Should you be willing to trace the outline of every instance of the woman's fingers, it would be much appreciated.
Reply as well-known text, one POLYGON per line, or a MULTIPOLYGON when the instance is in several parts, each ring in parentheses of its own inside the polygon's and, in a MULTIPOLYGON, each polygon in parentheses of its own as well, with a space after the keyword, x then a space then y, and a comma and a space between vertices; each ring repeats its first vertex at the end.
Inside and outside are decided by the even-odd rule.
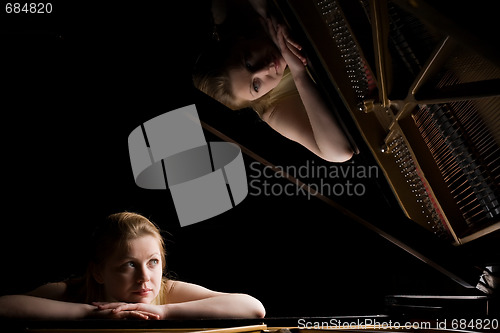
POLYGON ((146 314, 136 311, 125 311, 127 312, 122 312, 115 314, 116 317, 120 319, 141 319, 148 320, 149 318, 150 317, 146 314))
POLYGON ((280 34, 283 35, 284 39, 289 50, 305 65, 307 65, 307 59, 301 54, 302 46, 300 45, 292 39, 287 28, 282 25, 279 25, 278 29, 280 34))
POLYGON ((125 305, 128 303, 118 302, 93 302, 92 305, 99 307, 97 308, 101 310, 106 309, 113 309, 123 305, 125 305))
POLYGON ((128 310, 121 310, 117 312, 113 311, 113 315, 117 318, 125 319, 126 318, 132 318, 148 320, 156 320, 160 319, 160 315, 153 313, 144 311, 128 310))
POLYGON ((287 41, 287 45, 290 51, 302 62, 304 66, 307 65, 307 59, 303 56, 302 55, 294 46, 287 41))
POLYGON ((287 51, 289 54, 289 56, 294 57, 300 61, 304 66, 307 64, 307 60, 301 53, 297 48, 298 44, 296 43, 293 44, 288 41, 284 32, 286 30, 280 24, 278 27, 278 40, 282 55, 287 58, 287 51))
POLYGON ((287 42, 292 45, 292 46, 298 50, 302 50, 302 46, 293 39, 290 34, 288 30, 285 26, 281 25, 279 25, 279 27, 281 30, 287 42))
POLYGON ((113 303, 93 302, 93 305, 97 306, 97 311, 106 312, 113 318, 122 319, 128 318, 143 319, 147 320, 152 319, 156 320, 160 318, 159 314, 147 311, 141 310, 141 305, 136 303, 113 303))
POLYGON ((305 57, 301 55, 302 46, 293 39, 290 34, 287 28, 281 24, 277 23, 276 19, 273 17, 266 19, 267 22, 268 30, 274 43, 278 46, 283 56, 285 52, 289 51, 297 58, 301 61, 304 66, 307 65, 307 61, 305 57))
POLYGON ((120 313, 129 314, 133 314, 131 315, 136 316, 139 318, 149 320, 156 320, 160 319, 159 315, 154 313, 147 312, 141 311, 124 311, 120 313))
POLYGON ((153 314, 147 313, 140 311, 121 311, 123 312, 115 313, 114 312, 113 317, 117 319, 137 319, 150 320, 154 320, 159 319, 158 316, 153 314))
POLYGON ((135 304, 130 304, 124 303, 126 304, 121 304, 113 308, 113 312, 118 312, 126 310, 138 310, 138 306, 135 304))
MULTIPOLYGON (((283 55, 283 52, 286 52, 286 48, 287 50, 288 48, 286 44, 286 40, 285 42, 284 38, 283 34, 282 34, 278 32, 277 37, 278 45, 283 55)), ((279 30, 279 27, 278 28, 279 30)))

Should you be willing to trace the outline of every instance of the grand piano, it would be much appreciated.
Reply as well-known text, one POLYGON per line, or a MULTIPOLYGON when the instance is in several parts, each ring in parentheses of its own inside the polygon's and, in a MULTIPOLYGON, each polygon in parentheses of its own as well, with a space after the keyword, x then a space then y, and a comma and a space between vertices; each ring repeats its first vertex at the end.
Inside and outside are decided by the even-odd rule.
MULTIPOLYGON (((362 0, 358 1, 336 0, 287 1, 275 0, 276 7, 291 28, 309 43, 305 49, 315 50, 307 55, 312 59, 311 72, 320 84, 324 94, 337 108, 338 115, 359 154, 372 156, 383 172, 385 181, 382 187, 389 188, 404 215, 425 232, 415 233, 399 226, 353 217, 358 221, 466 288, 475 288, 487 295, 495 295, 498 287, 499 250, 497 245, 500 228, 500 98, 500 54, 495 35, 494 19, 486 4, 443 1, 399 0, 362 0)), ((424 297, 387 297, 388 302, 393 308, 425 304, 424 297)))
MULTIPOLYGON (((492 13, 487 4, 458 4, 446 1, 390 0, 276 0, 270 2, 271 10, 282 18, 301 42, 309 60, 309 71, 335 112, 357 154, 353 160, 377 164, 383 174, 378 184, 381 195, 394 202, 410 225, 397 218, 390 221, 363 216, 358 208, 343 203, 331 195, 315 195, 319 199, 434 268, 465 288, 478 289, 486 295, 494 294, 497 282, 495 276, 500 257, 496 244, 500 230, 500 55, 495 40, 496 30, 492 13)), ((205 128, 225 140, 236 142, 244 148, 250 143, 238 138, 231 126, 212 119, 202 112, 205 128)), ((243 149, 249 156, 272 168, 274 164, 263 150, 243 149)), ((285 178, 297 183, 295 175, 284 174, 285 178)))
MULTIPOLYGON (((276 0, 269 3, 276 16, 281 16, 303 45, 309 60, 309 71, 327 100, 331 103, 357 154, 353 160, 377 164, 384 174, 378 185, 382 195, 392 201, 410 223, 399 219, 386 220, 363 216, 356 207, 349 207, 330 195, 315 195, 333 208, 394 244, 465 288, 479 291, 483 295, 471 297, 481 309, 486 309, 495 298, 498 286, 500 218, 500 83, 500 53, 496 43, 495 18, 487 3, 459 4, 450 1, 398 0, 276 0)), ((386 300, 389 309, 398 313, 420 308, 463 303, 468 297, 434 297, 422 295, 387 295, 386 300)), ((223 139, 231 141, 230 126, 219 125, 211 126, 208 119, 205 127, 223 139)), ((272 168, 273 164, 256 151, 246 150, 247 154, 272 168)), ((294 175, 284 175, 291 181, 297 183, 294 175)), ((246 145, 237 138, 236 143, 246 145)))
POLYGON ((479 19, 484 20, 484 7, 473 8, 466 22, 456 22, 452 12, 465 8, 445 7, 418 1, 287 1, 280 5, 290 23, 305 34, 317 56, 316 63, 322 65, 314 71, 321 80, 328 91, 335 89, 346 108, 345 122, 358 128, 369 149, 381 167, 390 186, 407 216, 446 242, 459 246, 500 229, 499 188, 499 142, 500 124, 498 116, 500 85, 499 55, 494 53, 492 43, 484 40, 489 32, 481 31, 480 37, 467 29, 479 19))

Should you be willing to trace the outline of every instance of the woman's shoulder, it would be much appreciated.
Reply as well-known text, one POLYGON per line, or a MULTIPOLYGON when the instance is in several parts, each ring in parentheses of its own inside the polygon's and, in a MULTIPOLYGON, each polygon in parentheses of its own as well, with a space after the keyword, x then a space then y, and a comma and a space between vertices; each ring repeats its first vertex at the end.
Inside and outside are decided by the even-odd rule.
POLYGON ((67 289, 67 284, 64 282, 55 282, 51 283, 47 283, 25 294, 31 296, 50 299, 57 300, 64 300, 66 295, 67 289))
POLYGON ((184 282, 176 280, 170 280, 166 279, 167 297, 167 303, 178 303, 196 300, 223 294, 225 293, 216 292, 202 286, 192 283, 184 282))
POLYGON ((273 102, 261 113, 261 117, 263 121, 271 125, 274 122, 279 121, 283 121, 283 119, 278 119, 283 117, 287 118, 292 117, 297 117, 297 115, 305 115, 305 109, 299 94, 289 94, 278 99, 273 100, 273 102))
POLYGON ((290 96, 299 94, 292 76, 290 71, 287 66, 280 81, 276 87, 270 91, 270 99, 274 104, 282 99, 290 96))

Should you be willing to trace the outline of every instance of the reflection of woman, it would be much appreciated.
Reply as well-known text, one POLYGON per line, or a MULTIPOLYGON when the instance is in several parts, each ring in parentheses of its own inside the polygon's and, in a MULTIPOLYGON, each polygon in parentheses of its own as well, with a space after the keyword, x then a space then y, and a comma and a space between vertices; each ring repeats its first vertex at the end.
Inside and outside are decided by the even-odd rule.
POLYGON ((219 41, 203 54, 198 61, 193 75, 195 87, 234 110, 249 107, 253 108, 265 122, 282 135, 301 144, 320 157, 328 161, 341 162, 350 159, 353 153, 349 143, 338 124, 332 116, 330 109, 318 91, 306 68, 307 61, 301 53, 301 46, 291 38, 286 27, 268 16, 265 1, 259 0, 239 1, 237 6, 233 4, 231 8, 223 7, 224 0, 214 0, 213 12, 219 41))
POLYGON ((132 213, 120 213, 111 215, 96 234, 87 275, 82 279, 44 285, 26 295, 12 295, 0 297, 0 317, 48 319, 109 318, 126 318, 149 319, 217 317, 221 318, 242 317, 263 317, 265 312, 261 303, 253 297, 242 294, 230 294, 212 291, 200 286, 183 282, 170 280, 164 277, 165 259, 163 240, 156 226, 143 216, 132 213))

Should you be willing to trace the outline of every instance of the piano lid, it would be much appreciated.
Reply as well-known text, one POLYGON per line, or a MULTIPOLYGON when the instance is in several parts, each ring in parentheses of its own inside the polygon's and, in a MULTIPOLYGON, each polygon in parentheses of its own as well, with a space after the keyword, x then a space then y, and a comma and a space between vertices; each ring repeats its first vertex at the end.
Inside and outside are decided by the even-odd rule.
MULTIPOLYGON (((479 274, 471 265, 466 268, 461 265, 462 251, 474 253, 476 262, 498 261, 499 255, 491 246, 500 229, 499 155, 500 119, 496 111, 500 106, 500 72, 496 55, 488 38, 494 30, 479 29, 472 23, 481 20, 484 10, 477 7, 469 13, 469 21, 463 25, 459 18, 467 13, 467 7, 454 7, 452 11, 444 11, 447 7, 424 1, 413 1, 275 0, 273 5, 303 43, 311 64, 310 70, 325 97, 330 103, 359 152, 350 164, 339 166, 327 165, 328 170, 336 168, 380 166, 380 175, 366 180, 379 196, 373 194, 361 205, 347 196, 336 196, 331 193, 316 196, 344 214, 372 230, 463 285, 474 289, 479 274), (467 250, 450 249, 451 244, 458 246, 468 243, 467 250), (394 215, 394 209, 399 209, 406 217, 394 215), (415 222, 411 226, 406 219, 415 222)), ((276 152, 275 146, 253 140, 251 134, 247 137, 221 122, 210 120, 208 115, 205 122, 249 150, 254 157, 270 166, 297 168, 311 157, 295 148, 286 148, 276 152)), ((292 173, 289 178, 294 183, 298 177, 292 173)), ((316 166, 324 164, 315 160, 316 166)))

